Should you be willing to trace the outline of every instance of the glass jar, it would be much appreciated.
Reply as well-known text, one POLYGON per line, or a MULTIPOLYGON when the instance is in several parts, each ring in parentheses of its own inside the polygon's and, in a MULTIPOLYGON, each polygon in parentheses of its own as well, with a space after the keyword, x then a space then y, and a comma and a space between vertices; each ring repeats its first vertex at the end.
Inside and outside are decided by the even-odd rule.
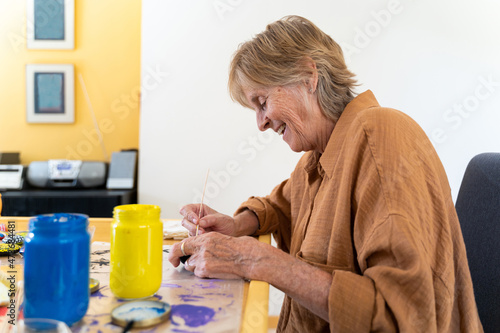
POLYGON ((82 319, 88 310, 89 300, 90 236, 88 230, 88 216, 81 214, 56 213, 58 214, 40 215, 33 218, 29 221, 29 232, 25 240, 24 267, 25 285, 24 318, 45 318, 58 320, 70 325, 82 319))
POLYGON ((131 204, 114 207, 114 220, 111 226, 110 271, 110 289, 117 298, 131 299, 147 297, 155 294, 160 287, 162 278, 163 234, 163 224, 160 218, 160 207, 152 205, 131 204))

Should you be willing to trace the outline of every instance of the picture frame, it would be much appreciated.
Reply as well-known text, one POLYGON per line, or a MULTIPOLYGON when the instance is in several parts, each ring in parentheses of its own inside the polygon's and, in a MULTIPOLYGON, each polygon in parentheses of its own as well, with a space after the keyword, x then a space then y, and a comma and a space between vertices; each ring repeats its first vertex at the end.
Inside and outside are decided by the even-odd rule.
POLYGON ((74 66, 71 64, 28 64, 26 67, 26 97, 27 123, 74 123, 75 116, 74 113, 74 66))
POLYGON ((27 49, 74 49, 75 4, 74 0, 27 0, 27 49))

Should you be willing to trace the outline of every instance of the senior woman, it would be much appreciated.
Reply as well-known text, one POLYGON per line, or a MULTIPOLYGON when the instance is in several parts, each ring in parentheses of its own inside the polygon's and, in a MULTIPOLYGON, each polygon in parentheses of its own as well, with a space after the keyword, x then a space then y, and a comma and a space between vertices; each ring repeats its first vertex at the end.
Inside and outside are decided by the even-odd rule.
MULTIPOLYGON (((354 95, 355 76, 347 69, 340 46, 309 21, 297 16, 289 16, 267 26, 266 30, 240 46, 235 54, 230 67, 229 88, 232 98, 244 106, 255 110, 259 130, 274 130, 296 152, 305 151, 290 178, 281 183, 267 197, 251 197, 230 217, 205 206, 199 220, 197 203, 182 208, 183 224, 193 235, 198 224, 201 235, 185 239, 183 252, 191 256, 184 267, 201 277, 224 278, 241 278, 266 281, 286 293, 280 316, 278 332, 370 332, 481 332, 482 328, 478 317, 463 240, 445 172, 433 146, 419 126, 405 114, 379 105, 371 90, 354 95), (273 247, 246 236, 273 233, 279 248, 273 247)), ((179 243, 171 251, 169 259, 176 267, 183 253, 179 243)))

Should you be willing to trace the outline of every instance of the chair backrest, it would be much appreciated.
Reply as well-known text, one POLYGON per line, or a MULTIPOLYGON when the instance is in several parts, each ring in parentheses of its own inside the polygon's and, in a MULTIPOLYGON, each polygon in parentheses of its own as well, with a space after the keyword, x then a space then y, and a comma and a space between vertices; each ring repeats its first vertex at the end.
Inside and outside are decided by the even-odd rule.
POLYGON ((467 252, 468 261, 471 273, 476 301, 480 318, 485 332, 500 332, 500 326, 500 153, 484 153, 474 157, 467 166, 455 205, 462 230, 467 252))

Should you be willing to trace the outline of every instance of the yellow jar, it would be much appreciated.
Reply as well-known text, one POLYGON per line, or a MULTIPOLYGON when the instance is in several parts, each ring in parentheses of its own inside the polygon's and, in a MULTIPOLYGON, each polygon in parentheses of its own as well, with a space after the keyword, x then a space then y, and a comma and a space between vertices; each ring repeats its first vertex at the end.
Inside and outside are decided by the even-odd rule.
POLYGON ((131 204, 114 207, 114 220, 111 227, 110 272, 110 289, 116 297, 128 299, 148 297, 154 294, 160 288, 162 276, 163 234, 163 225, 160 219, 160 207, 152 205, 131 204))

